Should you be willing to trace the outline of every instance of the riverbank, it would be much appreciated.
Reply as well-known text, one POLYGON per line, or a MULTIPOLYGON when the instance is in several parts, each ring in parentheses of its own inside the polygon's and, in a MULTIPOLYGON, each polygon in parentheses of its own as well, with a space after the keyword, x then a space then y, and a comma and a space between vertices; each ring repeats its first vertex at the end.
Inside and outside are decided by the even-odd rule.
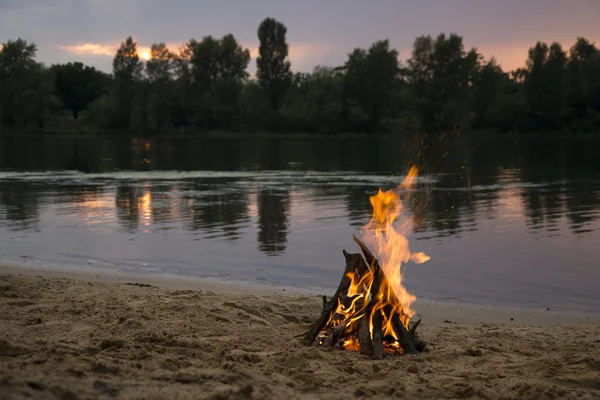
POLYGON ((33 269, 3 265, 0 269, 0 390, 10 398, 44 398, 51 395, 65 399, 113 396, 120 398, 289 398, 384 398, 406 396, 417 398, 539 398, 545 396, 582 398, 600 395, 599 318, 591 315, 524 309, 500 309, 419 301, 415 306, 423 320, 420 336, 432 342, 431 351, 418 357, 392 357, 376 362, 353 352, 330 351, 302 347, 294 337, 313 321, 321 306, 320 293, 300 293, 273 287, 260 287, 163 276, 104 273, 92 270, 70 271, 33 269))

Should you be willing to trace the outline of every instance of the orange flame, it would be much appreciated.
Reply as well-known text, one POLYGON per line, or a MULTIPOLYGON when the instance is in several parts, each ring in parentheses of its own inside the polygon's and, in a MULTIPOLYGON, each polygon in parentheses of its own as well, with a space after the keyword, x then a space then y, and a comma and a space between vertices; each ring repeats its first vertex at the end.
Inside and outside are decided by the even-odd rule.
MULTIPOLYGON (((413 166, 402 183, 395 189, 384 192, 380 189, 378 194, 370 197, 370 201, 373 208, 373 214, 369 223, 363 227, 365 242, 371 246, 390 285, 400 302, 402 309, 393 311, 404 313, 409 318, 415 314, 410 307, 416 297, 407 292, 402 283, 403 278, 401 268, 410 260, 418 264, 428 261, 430 257, 423 253, 412 253, 409 248, 408 240, 406 236, 410 226, 408 220, 397 229, 393 224, 402 212, 402 203, 398 191, 410 189, 413 185, 418 172, 417 168, 413 166)), ((405 325, 409 322, 403 318, 405 325)), ((381 291, 385 294, 391 291, 381 291)))
POLYGON ((418 264, 428 261, 430 257, 423 253, 412 253, 409 248, 407 236, 410 220, 400 226, 398 231, 394 224, 402 212, 402 204, 399 194, 400 190, 407 190, 411 188, 417 175, 417 168, 412 167, 404 181, 395 189, 384 192, 380 189, 376 195, 370 197, 373 212, 371 220, 362 229, 365 242, 375 251, 374 257, 378 260, 381 273, 374 265, 366 266, 364 271, 355 270, 346 274, 351 283, 344 297, 338 297, 337 307, 330 320, 328 326, 339 326, 344 323, 344 336, 343 347, 349 350, 361 350, 355 333, 359 322, 365 315, 369 316, 369 329, 372 337, 373 333, 373 316, 377 313, 381 313, 382 321, 382 333, 385 338, 384 343, 385 351, 389 353, 403 353, 394 324, 398 322, 396 318, 407 328, 409 320, 415 314, 410 307, 416 297, 407 292, 402 283, 401 266, 411 260, 418 264), (376 279, 375 275, 382 273, 386 279, 376 279), (372 288, 377 280, 380 287, 376 289, 372 288))

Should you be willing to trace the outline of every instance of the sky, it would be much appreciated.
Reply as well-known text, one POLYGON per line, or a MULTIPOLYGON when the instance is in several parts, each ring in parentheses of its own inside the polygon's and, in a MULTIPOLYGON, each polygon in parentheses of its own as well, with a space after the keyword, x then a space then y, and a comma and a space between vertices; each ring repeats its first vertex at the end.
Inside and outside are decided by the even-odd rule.
MULTIPOLYGON (((164 42, 175 51, 191 38, 200 39, 208 34, 219 37, 231 32, 255 56, 258 48, 257 29, 260 22, 267 16, 275 18, 287 26, 292 70, 309 73, 317 65, 339 66, 343 64, 349 54, 355 47, 368 48, 375 40, 386 39, 400 52, 401 62, 409 58, 414 39, 422 34, 456 33, 463 36, 467 48, 474 47, 488 60, 493 55, 505 70, 512 70, 524 65, 528 49, 539 40, 548 42, 559 41, 567 51, 579 35, 600 44, 600 0, 317 0, 37 0, 0 0, 0 43, 20 37, 36 44, 38 48, 37 60, 48 64, 80 61, 110 73, 115 48, 129 35, 138 41, 141 56, 146 55, 152 43, 164 42)), ((249 68, 250 73, 256 69, 254 59, 249 68)))

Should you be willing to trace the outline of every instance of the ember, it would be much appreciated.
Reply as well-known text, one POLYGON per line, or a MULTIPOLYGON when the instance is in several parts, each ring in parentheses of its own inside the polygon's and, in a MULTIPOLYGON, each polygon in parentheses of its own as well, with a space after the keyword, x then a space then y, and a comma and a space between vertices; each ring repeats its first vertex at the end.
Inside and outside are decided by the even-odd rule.
POLYGON ((416 336, 416 329, 421 320, 410 325, 410 319, 414 314, 410 307, 415 298, 407 292, 402 283, 401 266, 411 260, 416 263, 428 262, 429 257, 423 253, 411 253, 404 233, 407 225, 403 225, 400 233, 393 225, 403 208, 398 192, 410 188, 418 171, 413 167, 404 181, 397 189, 384 192, 380 189, 378 193, 370 198, 373 209, 373 215, 370 222, 363 228, 364 239, 376 249, 377 257, 369 250, 366 244, 355 236, 353 238, 360 248, 362 254, 351 254, 343 250, 346 261, 346 267, 341 281, 334 295, 329 301, 324 297, 322 313, 305 334, 302 340, 305 345, 309 346, 314 344, 358 351, 362 354, 382 358, 389 354, 414 354, 425 350, 426 344, 416 336))

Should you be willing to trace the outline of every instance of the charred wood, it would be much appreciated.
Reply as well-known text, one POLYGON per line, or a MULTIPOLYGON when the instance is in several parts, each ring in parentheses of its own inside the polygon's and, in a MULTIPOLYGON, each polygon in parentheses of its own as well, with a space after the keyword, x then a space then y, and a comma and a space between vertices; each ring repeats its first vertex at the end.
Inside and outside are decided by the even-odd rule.
POLYGON ((383 328, 383 315, 380 308, 373 313, 372 321, 373 325, 373 354, 374 358, 379 359, 383 359, 386 355, 384 348, 382 328, 383 328))
POLYGON ((366 315, 364 313, 360 318, 357 323, 357 335, 359 343, 360 349, 360 353, 364 355, 373 355, 373 345, 369 328, 369 321, 366 315))
POLYGON ((323 340, 322 344, 329 347, 333 347, 344 335, 346 327, 346 323, 342 323, 338 325, 331 327, 327 330, 327 336, 323 340))
POLYGON ((362 258, 360 254, 351 254, 343 250, 346 261, 346 265, 344 273, 336 291, 332 297, 323 309, 319 317, 304 335, 302 341, 304 345, 309 346, 312 344, 319 333, 325 326, 330 319, 337 306, 338 298, 340 294, 345 292, 350 288, 351 280, 350 273, 355 271, 356 268, 362 258))
POLYGON ((417 352, 413 334, 408 330, 406 328, 403 323, 402 323, 398 314, 394 314, 392 317, 392 325, 395 332, 398 337, 398 340, 405 354, 416 354, 417 352))

